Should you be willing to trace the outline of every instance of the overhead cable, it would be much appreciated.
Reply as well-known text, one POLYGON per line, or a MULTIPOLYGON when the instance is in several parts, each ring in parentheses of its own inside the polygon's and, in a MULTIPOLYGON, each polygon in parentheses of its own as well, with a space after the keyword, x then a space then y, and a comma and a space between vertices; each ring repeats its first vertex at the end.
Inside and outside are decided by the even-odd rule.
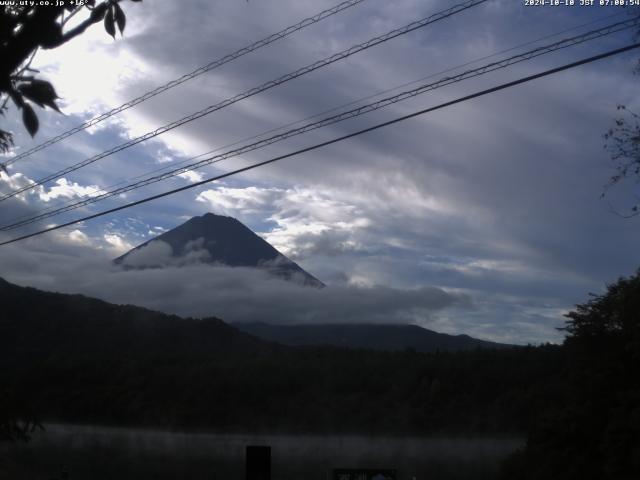
POLYGON ((286 154, 218 175, 181 187, 119 206, 58 225, 53 226, 28 234, 17 237, 0 243, 0 246, 7 245, 96 218, 191 189, 225 178, 268 165, 281 160, 292 157, 330 145, 410 119, 437 110, 522 84, 560 72, 626 52, 640 47, 640 43, 636 43, 541 72, 537 74, 531 75, 487 89, 447 102, 406 115, 330 140, 286 154))
POLYGON ((19 188, 0 197, 1 202, 14 196, 61 177, 120 151, 160 135, 187 123, 203 117, 245 99, 302 76, 355 54, 426 26, 454 15, 489 0, 468 0, 427 17, 373 38, 365 42, 351 47, 343 51, 253 88, 233 97, 189 115, 171 123, 142 135, 115 147, 19 188))
POLYGON ((5 167, 10 165, 86 129, 168 90, 254 51, 273 43, 309 26, 319 22, 336 14, 365 1, 366 0, 348 0, 312 16, 236 51, 224 56, 164 84, 119 106, 92 118, 77 126, 54 137, 14 157, 3 162, 5 167))
POLYGON ((526 52, 451 76, 443 78, 435 82, 421 85, 416 88, 319 120, 226 152, 208 157, 197 162, 137 181, 125 186, 96 194, 55 209, 48 210, 37 215, 0 227, 0 231, 8 231, 79 208, 159 182, 215 163, 253 151, 298 135, 372 112, 439 88, 482 75, 556 51, 576 45, 627 29, 640 26, 640 19, 634 19, 613 24, 547 45, 535 48, 526 52))

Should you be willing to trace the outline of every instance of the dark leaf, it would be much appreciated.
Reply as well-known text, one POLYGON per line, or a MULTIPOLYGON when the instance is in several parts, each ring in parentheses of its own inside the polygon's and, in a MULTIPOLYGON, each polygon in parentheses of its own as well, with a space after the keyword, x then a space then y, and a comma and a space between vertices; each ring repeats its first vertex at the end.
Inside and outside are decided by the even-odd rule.
POLYGON ((46 102, 45 105, 54 110, 58 112, 58 113, 62 113, 62 112, 57 105, 54 100, 49 101, 51 102, 46 102))
POLYGON ((106 3, 101 3, 96 7, 91 9, 90 20, 91 22, 95 23, 103 19, 104 16, 108 6, 106 3))
POLYGON ((23 122, 27 130, 32 137, 37 133, 39 126, 39 122, 37 116, 32 108, 29 104, 25 103, 22 108, 23 110, 23 122))
POLYGON ((34 79, 29 82, 21 84, 17 88, 25 97, 42 107, 47 106, 59 112, 61 112, 55 102, 58 97, 51 83, 43 80, 34 79))
POLYGON ((24 100, 22 95, 17 90, 11 89, 8 93, 14 103, 18 108, 22 108, 24 104, 24 100))
POLYGON ((126 17, 123 11, 120 6, 116 2, 113 6, 114 17, 119 30, 121 34, 121 36, 125 28, 126 22, 126 17))
POLYGON ((116 30, 115 29, 115 23, 114 19, 113 10, 109 9, 106 12, 104 19, 104 25, 106 32, 110 35, 115 39, 116 30))

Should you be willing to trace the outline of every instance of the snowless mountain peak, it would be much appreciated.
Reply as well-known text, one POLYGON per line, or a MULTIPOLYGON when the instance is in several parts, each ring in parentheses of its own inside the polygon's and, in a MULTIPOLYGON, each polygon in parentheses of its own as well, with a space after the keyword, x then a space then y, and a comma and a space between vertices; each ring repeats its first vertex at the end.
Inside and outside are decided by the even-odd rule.
POLYGON ((323 287, 323 283, 304 270, 235 218, 206 212, 203 216, 194 217, 182 224, 138 246, 113 261, 125 268, 160 268, 168 266, 181 266, 197 263, 220 264, 232 267, 247 267, 265 269, 279 277, 298 282, 308 286, 323 287))

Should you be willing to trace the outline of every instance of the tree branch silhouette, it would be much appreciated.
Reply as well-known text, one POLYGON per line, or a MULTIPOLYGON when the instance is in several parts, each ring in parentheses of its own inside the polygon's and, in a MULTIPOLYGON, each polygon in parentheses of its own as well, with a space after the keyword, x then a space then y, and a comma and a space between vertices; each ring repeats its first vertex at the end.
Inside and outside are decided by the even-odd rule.
MULTIPOLYGON (((117 29, 122 35, 126 24, 126 16, 119 4, 120 0, 105 0, 99 3, 94 0, 87 0, 82 6, 69 3, 65 5, 5 5, 0 11, 0 95, 0 114, 4 115, 8 108, 9 98, 22 113, 23 124, 31 136, 35 135, 39 128, 39 122, 34 107, 49 108, 59 111, 56 101, 59 98, 51 82, 35 77, 38 71, 31 68, 31 63, 38 49, 53 49, 61 46, 84 33, 92 25, 102 22, 107 33, 115 39, 117 29), (64 31, 69 19, 82 12, 86 12, 87 17, 71 29, 64 31), (24 75, 28 72, 35 75, 24 75)), ((13 134, 0 128, 0 152, 7 152, 13 145, 13 134)), ((143 0, 130 0, 137 3, 143 0)))

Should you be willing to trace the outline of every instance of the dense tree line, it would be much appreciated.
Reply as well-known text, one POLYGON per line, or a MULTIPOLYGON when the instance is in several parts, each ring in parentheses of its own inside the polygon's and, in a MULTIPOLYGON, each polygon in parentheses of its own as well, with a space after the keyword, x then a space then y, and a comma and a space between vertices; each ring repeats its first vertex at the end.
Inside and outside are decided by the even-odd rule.
POLYGON ((534 420, 536 405, 545 405, 545 397, 556 395, 548 380, 562 360, 562 352, 554 347, 508 351, 481 351, 451 354, 386 353, 366 351, 345 351, 329 348, 306 348, 295 351, 244 356, 186 355, 128 355, 115 358, 108 354, 69 356, 56 352, 44 361, 24 366, 4 381, 17 391, 20 397, 30 399, 30 408, 44 420, 125 425, 148 425, 182 428, 202 428, 226 431, 307 431, 391 433, 482 432, 524 432, 534 420))
POLYGON ((5 282, 0 284, 2 298, 12 298, 4 306, 6 314, 0 323, 0 384, 42 421, 138 425, 242 431, 300 431, 412 433, 463 432, 524 432, 535 420, 536 413, 562 390, 563 350, 556 346, 499 350, 478 350, 456 353, 381 352, 318 347, 286 348, 248 336, 215 319, 182 319, 131 306, 117 306, 79 296, 61 295, 17 287, 5 282))
POLYGON ((526 448, 511 458, 505 467, 505 479, 517 478, 525 480, 551 479, 576 480, 628 480, 640 478, 640 270, 634 276, 620 279, 609 287, 605 294, 592 296, 591 300, 569 313, 566 328, 568 335, 563 347, 566 357, 566 382, 565 394, 552 400, 540 413, 540 420, 531 427, 526 448))

